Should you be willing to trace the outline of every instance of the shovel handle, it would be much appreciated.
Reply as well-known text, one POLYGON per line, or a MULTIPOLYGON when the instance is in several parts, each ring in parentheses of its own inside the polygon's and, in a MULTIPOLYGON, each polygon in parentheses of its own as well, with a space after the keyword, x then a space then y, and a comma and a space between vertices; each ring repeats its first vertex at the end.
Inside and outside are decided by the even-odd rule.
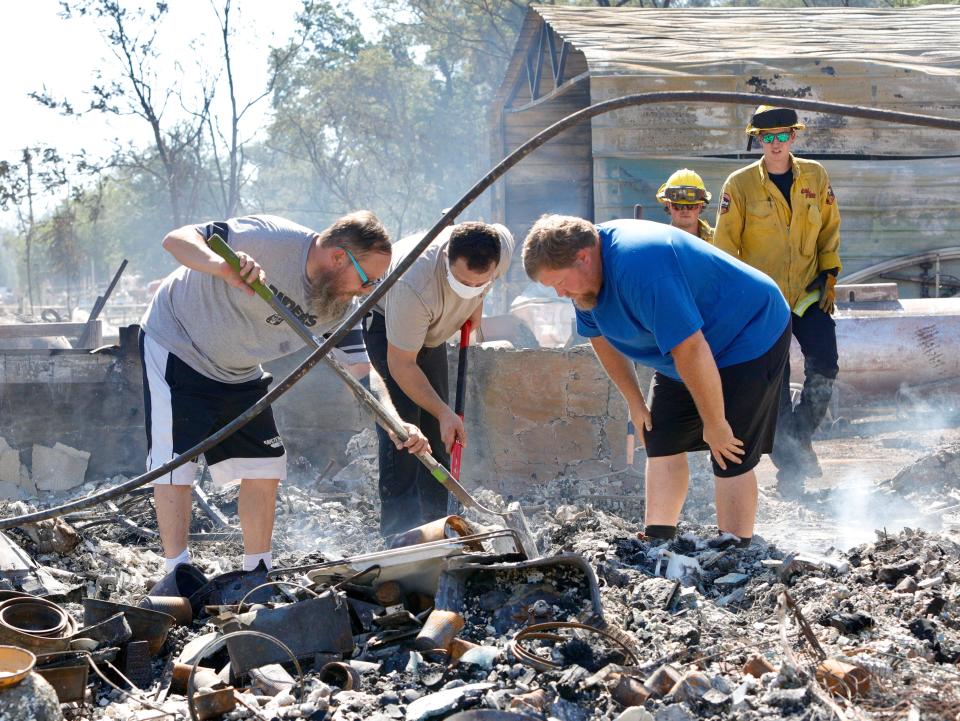
MULTIPOLYGON (((472 323, 468 318, 461 327, 460 335, 457 382, 455 400, 455 412, 463 422, 464 417, 465 391, 469 341, 472 323)), ((454 477, 459 479, 461 475, 461 460, 463 447, 459 440, 455 440, 451 452, 451 472, 454 477)))
MULTIPOLYGON (((209 248, 224 259, 233 270, 239 273, 241 269, 241 262, 235 251, 226 242, 219 234, 214 234, 206 241, 209 248)), ((267 287, 257 278, 247 284, 254 290, 254 292, 269 303, 273 300, 273 292, 267 287)))

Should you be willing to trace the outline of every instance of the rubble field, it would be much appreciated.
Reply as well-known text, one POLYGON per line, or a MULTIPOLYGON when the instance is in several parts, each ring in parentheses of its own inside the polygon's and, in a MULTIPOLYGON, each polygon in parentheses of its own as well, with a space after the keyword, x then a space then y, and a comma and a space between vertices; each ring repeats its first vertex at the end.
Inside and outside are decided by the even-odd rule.
MULTIPOLYGON (((631 470, 559 481, 522 499, 543 557, 526 560, 509 537, 472 522, 465 534, 448 531, 437 541, 385 550, 378 536, 375 438, 366 430, 348 444, 349 464, 331 477, 300 462, 278 498, 272 587, 265 573, 238 574, 241 553, 234 488, 195 503, 191 533, 194 570, 163 579, 164 596, 186 596, 179 603, 160 600, 152 590, 163 569, 149 492, 0 536, 0 644, 14 640, 4 609, 15 590, 47 597, 53 604, 42 611, 63 628, 24 639, 40 648, 57 648, 43 672, 84 674, 78 687, 56 689, 73 701, 61 704, 38 674, 0 693, 0 721, 69 718, 130 720, 167 719, 519 719, 671 721, 690 719, 960 719, 960 433, 937 429, 818 441, 825 474, 801 499, 781 499, 770 486, 769 468, 762 468, 758 533, 749 549, 738 549, 713 526, 712 484, 705 459, 692 459, 693 480, 677 539, 657 546, 642 537, 642 480, 631 470)), ((0 505, 1 516, 19 515, 32 507, 20 500, 0 505)), ((479 492, 485 505, 505 504, 497 495, 479 492)))

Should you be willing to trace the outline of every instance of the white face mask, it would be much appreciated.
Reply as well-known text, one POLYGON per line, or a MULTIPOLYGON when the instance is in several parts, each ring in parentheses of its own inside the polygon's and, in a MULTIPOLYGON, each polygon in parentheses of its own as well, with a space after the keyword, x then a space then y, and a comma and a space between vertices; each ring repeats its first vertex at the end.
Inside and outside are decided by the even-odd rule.
POLYGON ((481 295, 487 288, 490 284, 490 281, 480 286, 469 286, 464 284, 454 277, 448 261, 447 268, 447 279, 448 283, 454 292, 463 299, 472 299, 481 295))

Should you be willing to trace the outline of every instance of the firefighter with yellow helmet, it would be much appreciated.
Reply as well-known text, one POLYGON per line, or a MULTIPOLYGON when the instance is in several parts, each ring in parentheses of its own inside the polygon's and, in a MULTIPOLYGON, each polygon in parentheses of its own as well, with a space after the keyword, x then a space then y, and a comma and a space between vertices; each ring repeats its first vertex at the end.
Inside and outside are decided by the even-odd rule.
POLYGON ((789 367, 783 381, 776 439, 771 457, 778 470, 778 490, 788 493, 802 492, 805 478, 821 476, 821 470, 810 439, 826 413, 838 371, 838 358, 835 325, 833 318, 836 277, 841 268, 839 253, 840 213, 825 169, 818 162, 795 157, 791 151, 798 132, 806 128, 793 109, 762 105, 757 108, 745 132, 760 141, 763 158, 731 174, 724 185, 718 211, 714 241, 715 245, 769 275, 778 285, 792 310, 792 332, 803 352, 805 377, 799 404, 793 408, 789 388, 789 367))
POLYGON ((714 229, 700 216, 705 206, 711 199, 711 194, 707 191, 701 176, 693 170, 684 168, 674 172, 659 189, 656 196, 658 201, 664 205, 666 212, 671 216, 671 225, 679 228, 708 242, 713 242, 714 229))

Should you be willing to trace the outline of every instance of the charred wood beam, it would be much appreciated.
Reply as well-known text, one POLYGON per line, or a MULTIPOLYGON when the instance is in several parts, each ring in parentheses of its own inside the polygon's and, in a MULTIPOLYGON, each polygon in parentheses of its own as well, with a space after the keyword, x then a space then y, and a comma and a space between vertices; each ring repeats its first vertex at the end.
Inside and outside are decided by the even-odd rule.
POLYGON ((139 526, 126 516, 115 503, 107 500, 104 504, 108 510, 114 514, 114 521, 131 532, 143 538, 159 538, 158 532, 139 526))
POLYGON ((231 529, 232 527, 224 514, 211 502, 206 494, 198 485, 194 485, 193 490, 193 496, 197 503, 201 508, 214 523, 219 528, 231 529))

